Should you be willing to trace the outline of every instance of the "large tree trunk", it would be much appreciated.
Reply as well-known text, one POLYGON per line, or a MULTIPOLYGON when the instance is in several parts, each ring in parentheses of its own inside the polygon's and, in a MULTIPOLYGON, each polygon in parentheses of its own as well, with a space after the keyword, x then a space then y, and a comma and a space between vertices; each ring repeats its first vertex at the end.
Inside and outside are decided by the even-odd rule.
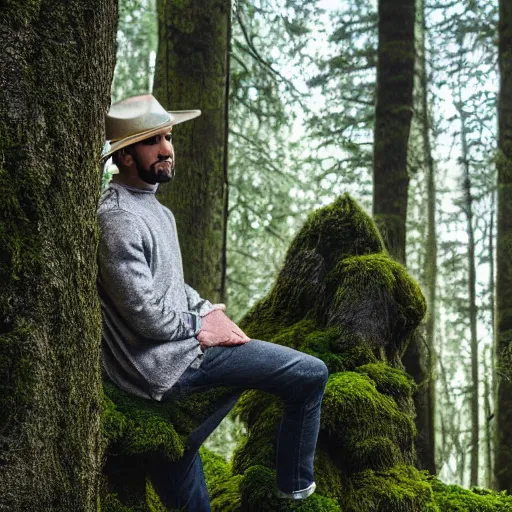
MULTIPOLYGON (((391 255, 400 262, 405 263, 406 226, 409 179, 407 165, 407 152, 413 108, 413 97, 415 54, 415 0, 379 0, 379 39, 377 77, 377 100, 375 125, 373 213, 391 255)), ((406 369, 419 386, 414 398, 416 411, 416 423, 418 431, 417 443, 418 462, 420 466, 435 472, 434 454, 433 397, 428 364, 432 361, 418 332, 411 339, 403 360, 406 369)))
POLYGON ((405 263, 405 254, 407 199, 409 178, 407 168, 407 151, 413 108, 414 56, 415 0, 379 0, 379 33, 377 79, 376 112, 374 140, 373 199, 373 213, 391 255, 401 263, 405 263))
POLYGON ((496 334, 496 353, 498 372, 496 416, 497 420, 497 436, 496 440, 495 473, 498 488, 512 491, 512 360, 511 356, 512 342, 512 57, 512 6, 508 0, 500 0, 499 47, 500 87, 498 115, 499 119, 498 192, 497 268, 497 276, 496 299, 497 303, 496 334))
POLYGON ((227 196, 227 104, 229 65, 228 52, 230 40, 230 0, 192 0, 186 3, 176 0, 157 0, 157 7, 159 18, 159 42, 155 73, 154 94, 162 104, 170 110, 198 108, 202 110, 202 116, 195 120, 176 127, 173 135, 177 159, 177 178, 169 185, 162 187, 159 196, 160 201, 172 210, 176 218, 180 240, 186 281, 206 298, 215 301, 224 300, 225 291, 227 196))
POLYGON ((100 429, 102 395, 100 365, 101 320, 96 289, 96 247, 97 243, 96 208, 101 182, 97 163, 104 139, 103 120, 110 101, 109 94, 115 60, 116 0, 47 0, 3 3, 0 18, 1 57, 0 62, 0 155, 0 381, 0 504, 4 510, 71 511, 92 511, 97 509, 97 494, 103 445, 100 429))

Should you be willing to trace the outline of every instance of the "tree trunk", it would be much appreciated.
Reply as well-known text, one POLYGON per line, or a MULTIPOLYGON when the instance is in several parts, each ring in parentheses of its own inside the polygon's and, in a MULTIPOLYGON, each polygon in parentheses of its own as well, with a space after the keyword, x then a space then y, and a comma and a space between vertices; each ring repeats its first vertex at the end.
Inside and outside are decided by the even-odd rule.
POLYGON ((0 440, 0 504, 6 510, 92 511, 97 509, 98 480, 104 444, 100 431, 102 395, 100 364, 101 319, 96 289, 96 249, 97 243, 96 208, 101 185, 97 163, 104 140, 103 120, 110 101, 110 86, 114 68, 117 6, 115 0, 47 0, 3 3, 0 18, 1 57, 0 62, 0 230, 0 440))
POLYGON ((186 2, 175 0, 158 0, 157 7, 159 18, 159 42, 155 73, 154 94, 162 104, 170 110, 200 108, 203 114, 198 119, 176 127, 173 135, 177 159, 177 177, 172 183, 159 189, 159 200, 173 211, 176 218, 180 239, 186 281, 200 292, 202 296, 213 301, 223 301, 225 293, 227 199, 227 101, 229 81, 230 0, 193 0, 186 2))
POLYGON ((373 213, 392 257, 405 264, 407 199, 409 178, 407 168, 407 151, 413 108, 415 4, 414 0, 379 0, 379 32, 375 129, 374 136, 373 213))
POLYGON ((500 0, 499 47, 500 88, 498 112, 499 126, 497 170, 498 170, 498 218, 497 241, 496 332, 496 353, 498 373, 496 414, 497 424, 495 467, 495 474, 498 488, 512 491, 512 362, 511 358, 512 340, 512 6, 508 0, 500 0))
POLYGON ((492 379, 490 374, 491 372, 487 363, 487 355, 483 358, 484 368, 484 377, 483 381, 484 385, 484 403, 485 425, 485 453, 486 457, 485 466, 485 484, 489 489, 494 487, 493 479, 492 456, 492 432, 491 425, 492 415, 491 411, 492 395, 492 379))
MULTIPOLYGON (((427 180, 427 236, 425 256, 425 275, 427 307, 427 314, 425 320, 425 337, 426 345, 424 367, 425 374, 421 376, 423 382, 415 397, 417 414, 416 425, 419 434, 417 444, 418 460, 421 467, 429 470, 432 474, 436 474, 435 451, 435 390, 434 369, 436 365, 436 346, 435 341, 437 308, 436 304, 437 276, 437 244, 436 221, 436 176, 430 138, 431 129, 428 100, 428 86, 425 35, 426 37, 425 9, 424 0, 418 0, 418 16, 420 20, 419 41, 421 46, 418 50, 421 100, 423 154, 427 180), (421 402, 425 407, 419 408, 421 402), (420 393, 425 395, 420 399, 420 393)), ((415 337, 410 343, 416 343, 419 339, 415 337)))
POLYGON ((470 471, 470 486, 479 486, 479 433, 480 429, 479 418, 479 362, 477 328, 476 283, 475 242, 473 223, 473 198, 471 192, 471 182, 468 143, 466 133, 466 114, 463 108, 463 104, 459 89, 457 107, 461 123, 461 160, 463 168, 464 213, 466 217, 468 242, 468 285, 469 307, 471 363, 471 379, 470 383, 471 391, 471 448, 470 471))

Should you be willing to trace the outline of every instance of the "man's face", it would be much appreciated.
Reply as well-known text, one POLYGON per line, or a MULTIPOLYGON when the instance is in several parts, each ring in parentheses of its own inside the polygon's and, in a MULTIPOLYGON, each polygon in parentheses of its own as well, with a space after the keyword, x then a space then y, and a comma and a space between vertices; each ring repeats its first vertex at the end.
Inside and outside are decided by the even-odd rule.
POLYGON ((171 129, 165 129, 167 130, 135 144, 132 154, 140 179, 149 184, 164 183, 170 180, 174 177, 175 165, 175 158, 174 149, 172 144, 171 129))

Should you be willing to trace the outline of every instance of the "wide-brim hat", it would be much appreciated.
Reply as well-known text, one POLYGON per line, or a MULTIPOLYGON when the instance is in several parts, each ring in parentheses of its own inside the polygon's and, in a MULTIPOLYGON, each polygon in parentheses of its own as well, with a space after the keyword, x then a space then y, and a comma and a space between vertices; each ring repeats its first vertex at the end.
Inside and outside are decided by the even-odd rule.
POLYGON ((145 94, 128 98, 112 105, 105 119, 106 142, 100 158, 100 163, 120 149, 150 137, 172 126, 197 117, 201 114, 200 110, 166 111, 151 94, 145 94))

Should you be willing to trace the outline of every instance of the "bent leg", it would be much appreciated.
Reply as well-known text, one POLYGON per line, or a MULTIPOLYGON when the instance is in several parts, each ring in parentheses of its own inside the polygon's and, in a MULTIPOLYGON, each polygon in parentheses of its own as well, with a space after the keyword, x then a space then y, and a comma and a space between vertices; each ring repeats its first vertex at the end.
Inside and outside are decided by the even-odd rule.
POLYGON ((226 347, 214 347, 206 350, 203 362, 198 369, 188 369, 179 381, 180 391, 193 393, 216 386, 231 386, 237 390, 258 389, 278 396, 283 400, 285 409, 278 441, 276 466, 278 487, 283 492, 289 494, 304 490, 313 484, 314 479, 313 470, 314 455, 319 431, 321 402, 328 375, 327 367, 321 360, 290 348, 258 340, 251 340, 248 344, 226 347))

